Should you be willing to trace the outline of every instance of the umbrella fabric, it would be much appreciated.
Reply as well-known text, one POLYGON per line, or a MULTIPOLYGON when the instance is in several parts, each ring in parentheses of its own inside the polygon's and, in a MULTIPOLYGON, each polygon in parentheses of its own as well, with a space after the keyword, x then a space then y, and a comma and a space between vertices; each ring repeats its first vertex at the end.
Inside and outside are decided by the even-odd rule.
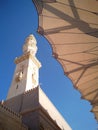
POLYGON ((65 75, 67 75, 72 81, 75 88, 81 92, 82 98, 88 100, 92 105, 92 112, 94 112, 95 116, 95 117, 98 121, 98 1, 96 0, 33 0, 37 10, 39 18, 39 23, 38 32, 47 38, 47 39, 51 45, 53 51, 53 55, 61 64, 63 68, 65 75))

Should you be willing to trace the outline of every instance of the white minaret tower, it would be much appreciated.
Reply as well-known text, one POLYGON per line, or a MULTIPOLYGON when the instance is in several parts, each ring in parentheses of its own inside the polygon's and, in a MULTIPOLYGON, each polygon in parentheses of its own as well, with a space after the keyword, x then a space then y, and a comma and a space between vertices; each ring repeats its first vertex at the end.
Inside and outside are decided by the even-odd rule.
POLYGON ((38 86, 39 82, 39 68, 41 67, 41 63, 37 60, 36 56, 35 56, 37 51, 36 40, 34 36, 33 35, 29 35, 26 39, 24 44, 23 47, 23 55, 15 59, 16 67, 13 78, 11 86, 8 93, 7 99, 9 99, 20 94, 24 93, 24 92, 34 88, 38 86))

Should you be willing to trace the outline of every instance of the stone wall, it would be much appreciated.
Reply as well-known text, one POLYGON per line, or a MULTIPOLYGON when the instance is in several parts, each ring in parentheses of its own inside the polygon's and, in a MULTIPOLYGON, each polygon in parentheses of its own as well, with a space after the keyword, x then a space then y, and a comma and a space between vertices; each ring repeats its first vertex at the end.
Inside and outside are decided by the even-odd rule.
POLYGON ((51 118, 52 119, 53 119, 58 126, 62 129, 71 130, 71 128, 68 123, 67 123, 63 117, 53 104, 42 90, 39 86, 39 101, 40 105, 44 108, 43 109, 47 111, 47 113, 51 118))
POLYGON ((0 105, 0 130, 28 130, 26 126, 22 123, 21 116, 18 114, 12 111, 12 110, 5 106, 1 104, 0 105))

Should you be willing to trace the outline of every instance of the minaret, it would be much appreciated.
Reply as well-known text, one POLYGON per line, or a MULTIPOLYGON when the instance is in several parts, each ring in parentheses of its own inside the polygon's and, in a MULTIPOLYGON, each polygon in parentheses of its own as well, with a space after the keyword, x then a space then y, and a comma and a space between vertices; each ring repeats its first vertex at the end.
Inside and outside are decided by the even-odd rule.
POLYGON ((39 82, 39 68, 41 67, 41 63, 37 60, 36 55, 37 50, 36 41, 35 37, 33 35, 29 35, 26 39, 24 44, 23 47, 23 55, 15 59, 16 67, 13 78, 11 86, 8 93, 7 99, 9 99, 20 94, 24 93, 24 92, 34 88, 38 86, 39 82))

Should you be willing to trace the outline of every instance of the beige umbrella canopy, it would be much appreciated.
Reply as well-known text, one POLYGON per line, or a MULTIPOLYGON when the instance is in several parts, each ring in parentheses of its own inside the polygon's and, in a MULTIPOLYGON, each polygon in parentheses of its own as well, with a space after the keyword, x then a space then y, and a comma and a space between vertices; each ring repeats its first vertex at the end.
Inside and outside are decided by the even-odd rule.
POLYGON ((95 117, 98 121, 98 1, 96 0, 33 0, 34 3, 37 9, 39 17, 39 25, 38 32, 46 37, 50 43, 52 47, 53 51, 53 55, 61 64, 64 70, 65 75, 66 75, 71 79, 73 83, 75 88, 81 92, 82 98, 83 98, 89 101, 92 105, 92 112, 94 112, 95 116, 95 117))

